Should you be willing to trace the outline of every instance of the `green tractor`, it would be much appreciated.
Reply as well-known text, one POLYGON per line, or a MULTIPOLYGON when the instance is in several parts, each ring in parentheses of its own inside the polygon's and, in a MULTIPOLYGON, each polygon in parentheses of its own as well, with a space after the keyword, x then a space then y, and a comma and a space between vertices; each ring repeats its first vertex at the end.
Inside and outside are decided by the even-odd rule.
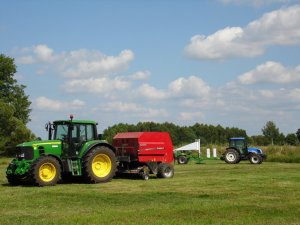
POLYGON ((27 142, 17 145, 16 150, 17 154, 15 159, 12 160, 7 169, 6 174, 8 182, 12 185, 27 184, 33 184, 39 186, 44 186, 55 185, 60 178, 67 181, 75 177, 79 177, 89 183, 95 183, 108 182, 114 177, 117 166, 116 158, 113 146, 101 139, 101 135, 97 134, 96 122, 87 120, 73 120, 72 114, 69 120, 61 120, 46 124, 46 129, 48 132, 48 140, 27 142))

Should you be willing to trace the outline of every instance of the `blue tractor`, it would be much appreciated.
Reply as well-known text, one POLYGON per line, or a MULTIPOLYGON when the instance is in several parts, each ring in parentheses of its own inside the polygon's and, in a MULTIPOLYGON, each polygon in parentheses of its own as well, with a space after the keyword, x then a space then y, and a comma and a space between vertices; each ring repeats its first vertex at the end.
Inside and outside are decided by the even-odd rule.
POLYGON ((253 164, 261 164, 266 158, 266 156, 261 149, 257 148, 249 147, 248 148, 246 139, 243 137, 237 137, 233 138, 229 138, 229 147, 227 148, 226 149, 225 153, 221 156, 221 160, 224 160, 226 163, 231 164, 236 164, 240 162, 242 160, 248 160, 253 164))

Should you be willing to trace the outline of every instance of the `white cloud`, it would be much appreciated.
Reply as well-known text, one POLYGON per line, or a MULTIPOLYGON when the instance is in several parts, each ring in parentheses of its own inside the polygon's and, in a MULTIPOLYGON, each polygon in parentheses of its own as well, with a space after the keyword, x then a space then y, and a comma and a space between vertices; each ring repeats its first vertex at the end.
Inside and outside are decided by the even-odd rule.
POLYGON ((300 80, 300 65, 294 68, 286 68, 280 63, 272 61, 269 61, 265 63, 257 66, 255 69, 250 71, 243 74, 238 77, 238 81, 243 84, 268 83, 275 83, 282 84, 286 83, 299 82, 300 80))
POLYGON ((42 110, 55 111, 66 111, 72 109, 70 110, 75 110, 83 108, 85 106, 85 102, 82 101, 77 99, 73 100, 69 102, 66 102, 58 100, 53 100, 43 96, 41 96, 37 98, 35 102, 37 108, 42 110))
POLYGON ((274 92, 270 90, 259 90, 258 92, 262 97, 267 98, 273 98, 274 96, 274 92))
POLYGON ((124 113, 128 113, 130 116, 143 118, 153 118, 158 116, 163 117, 164 117, 168 116, 168 112, 164 109, 156 109, 142 106, 135 103, 127 102, 122 102, 116 101, 118 102, 110 102, 103 106, 100 107, 105 111, 117 113, 119 112, 124 113))
POLYGON ((173 81, 169 84, 167 89, 163 90, 160 90, 148 84, 144 84, 139 87, 136 92, 136 96, 141 96, 149 99, 156 100, 170 99, 181 98, 197 97, 204 98, 208 96, 210 92, 210 88, 201 78, 194 76, 190 76, 186 78, 182 77, 177 79, 173 81))
POLYGON ((244 30, 239 27, 229 27, 222 29, 211 35, 206 37, 203 35, 197 35, 191 38, 191 43, 185 48, 185 52, 189 58, 190 57, 200 59, 219 59, 236 57, 240 56, 247 57, 251 57, 259 55, 263 53, 263 51, 261 48, 254 46, 254 47, 243 42, 245 35, 244 30))
POLYGON ((182 77, 175 80, 169 84, 169 88, 168 90, 169 96, 178 96, 186 98, 187 97, 206 97, 210 92, 210 88, 201 78, 194 76, 190 76, 186 78, 182 77))
POLYGON ((299 88, 295 88, 295 89, 290 90, 288 94, 288 98, 292 99, 290 100, 294 100, 298 101, 298 102, 300 106, 300 90, 299 88))
MULTIPOLYGON (((298 113, 297 107, 300 106, 300 88, 277 88, 273 86, 269 88, 265 84, 263 89, 252 88, 252 86, 245 86, 237 83, 233 85, 234 81, 231 85, 221 87, 215 91, 218 92, 218 98, 224 102, 225 107, 222 107, 222 112, 227 116, 235 116, 236 119, 243 118, 254 118, 256 117, 262 119, 269 120, 274 117, 277 120, 287 116, 289 114, 298 113)), ((209 107, 217 109, 216 101, 212 101, 213 104, 209 107)))
POLYGON ((32 64, 36 62, 33 56, 29 55, 25 56, 22 56, 18 57, 16 61, 21 64, 32 64))
POLYGON ((165 99, 167 98, 167 94, 164 90, 160 90, 148 84, 143 84, 135 91, 135 95, 137 95, 139 97, 143 97, 154 100, 158 100, 165 99))
POLYGON ((179 120, 188 121, 199 121, 203 120, 204 116, 205 115, 201 112, 180 112, 178 120, 179 118, 179 120))
POLYGON ((107 95, 114 91, 126 90, 127 89, 131 86, 130 82, 118 77, 112 79, 105 77, 101 77, 103 78, 96 78, 80 79, 76 79, 66 82, 64 86, 64 90, 71 93, 77 92, 94 93, 101 93, 107 95))
POLYGON ((260 19, 253 21, 243 28, 239 27, 227 27, 208 36, 200 35, 196 35, 192 37, 189 45, 185 47, 185 54, 189 57, 199 59, 219 60, 236 57, 253 57, 261 55, 265 52, 265 48, 272 45, 291 45, 300 43, 300 5, 296 5, 291 7, 277 10, 264 14, 260 19))
POLYGON ((136 103, 118 102, 110 102, 106 104, 105 107, 103 107, 105 111, 111 111, 124 112, 128 112, 130 113, 135 112, 139 112, 143 109, 136 104, 136 103))
POLYGON ((50 48, 46 45, 38 45, 33 47, 33 52, 34 52, 37 59, 37 60, 44 61, 44 62, 51 61, 53 58, 53 51, 54 53, 53 49, 50 48))
POLYGON ((139 71, 135 73, 130 75, 129 77, 134 80, 145 80, 149 78, 151 73, 148 71, 139 71))
POLYGON ((36 45, 29 48, 17 49, 14 51, 17 56, 16 59, 18 63, 25 64, 39 64, 46 65, 56 71, 60 74, 66 77, 75 78, 81 77, 104 76, 109 75, 113 73, 122 71, 127 69, 130 63, 134 58, 134 53, 130 50, 126 49, 122 51, 116 56, 108 56, 98 51, 93 50, 81 49, 75 51, 55 53, 53 49, 52 49, 46 45, 36 45))
MULTIPOLYGON (((71 65, 62 73, 67 77, 85 77, 98 74, 103 75, 121 71, 128 68, 129 63, 133 60, 134 56, 133 52, 129 50, 124 50, 117 56, 102 56, 100 53, 99 55, 95 57, 95 54, 91 59, 79 57, 75 57, 76 60, 70 63, 71 65)), ((76 56, 76 52, 73 52, 72 54, 76 56)))

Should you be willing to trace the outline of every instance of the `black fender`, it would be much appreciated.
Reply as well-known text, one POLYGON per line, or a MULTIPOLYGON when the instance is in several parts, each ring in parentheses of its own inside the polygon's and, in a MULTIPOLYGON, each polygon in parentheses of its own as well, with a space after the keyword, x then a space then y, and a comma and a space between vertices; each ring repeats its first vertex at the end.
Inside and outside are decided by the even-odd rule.
POLYGON ((229 147, 225 149, 227 150, 226 151, 230 149, 236 150, 239 154, 240 152, 237 148, 233 147, 229 147))

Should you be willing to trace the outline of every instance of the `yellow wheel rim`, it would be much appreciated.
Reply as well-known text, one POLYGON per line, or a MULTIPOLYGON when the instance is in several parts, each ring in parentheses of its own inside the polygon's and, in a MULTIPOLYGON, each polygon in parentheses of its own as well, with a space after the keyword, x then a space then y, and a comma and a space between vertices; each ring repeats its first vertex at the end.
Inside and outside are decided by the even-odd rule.
POLYGON ((99 154, 95 156, 92 162, 92 170, 95 175, 95 176, 100 177, 104 177, 108 175, 111 171, 112 167, 112 163, 110 157, 104 154, 99 154))
POLYGON ((47 182, 52 181, 56 175, 57 172, 55 167, 52 163, 48 162, 43 164, 42 164, 40 168, 39 169, 39 176, 42 181, 47 182))

